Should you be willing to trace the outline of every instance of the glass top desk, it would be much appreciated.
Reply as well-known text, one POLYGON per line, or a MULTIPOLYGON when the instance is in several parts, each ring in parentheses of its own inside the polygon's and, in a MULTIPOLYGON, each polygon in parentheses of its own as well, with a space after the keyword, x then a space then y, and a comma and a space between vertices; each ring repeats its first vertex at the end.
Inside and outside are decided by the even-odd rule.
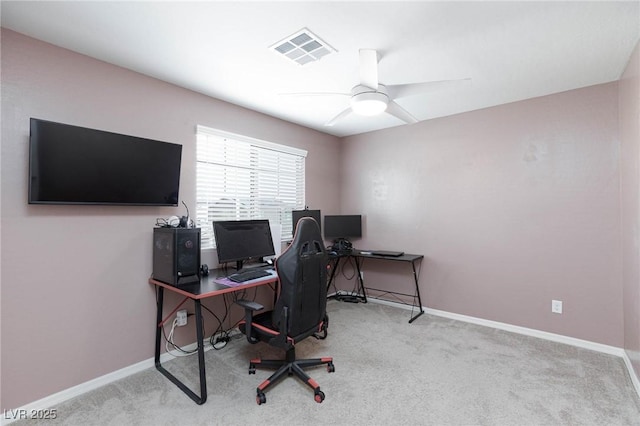
POLYGON ((277 282, 278 278, 274 271, 270 276, 256 279, 242 283, 234 283, 224 278, 227 273, 220 270, 212 270, 210 275, 202 277, 199 282, 176 286, 150 278, 149 283, 157 287, 157 314, 155 348, 154 360, 156 368, 195 402, 200 405, 206 402, 207 397, 204 352, 202 313, 201 300, 254 287, 268 285, 274 288, 273 284, 277 282), (200 396, 193 391, 162 366, 160 359, 160 353, 163 325, 172 318, 181 306, 189 299, 194 300, 197 347, 197 351, 199 370, 200 396), (167 316, 163 318, 163 302, 165 289, 185 297, 167 316))

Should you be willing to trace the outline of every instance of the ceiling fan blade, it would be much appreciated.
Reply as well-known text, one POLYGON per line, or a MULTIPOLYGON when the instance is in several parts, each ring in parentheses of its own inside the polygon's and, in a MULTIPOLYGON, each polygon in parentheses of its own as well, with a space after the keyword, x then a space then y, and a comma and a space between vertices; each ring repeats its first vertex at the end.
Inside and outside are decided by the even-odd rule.
POLYGON ((388 101, 386 112, 409 124, 416 123, 420 121, 394 101, 388 101))
POLYGON ((392 99, 396 99, 425 93, 441 89, 458 87, 462 87, 471 84, 471 78, 464 78, 466 79, 452 80, 432 81, 428 82, 392 85, 387 85, 386 88, 389 95, 392 99))
POLYGON ((338 115, 334 117, 326 123, 325 122, 325 126, 330 126, 328 127, 335 125, 336 123, 352 113, 352 111, 351 107, 348 107, 348 108, 339 113, 338 115))
POLYGON ((378 55, 376 50, 372 49, 359 49, 359 70, 360 84, 368 87, 377 90, 379 82, 378 77, 378 55))

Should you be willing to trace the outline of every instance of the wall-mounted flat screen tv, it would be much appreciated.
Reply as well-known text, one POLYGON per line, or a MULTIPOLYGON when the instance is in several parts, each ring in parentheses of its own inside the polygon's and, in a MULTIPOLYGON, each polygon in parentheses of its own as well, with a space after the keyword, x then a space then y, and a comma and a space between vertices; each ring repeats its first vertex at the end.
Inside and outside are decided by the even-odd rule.
POLYGON ((28 203, 33 204, 76 204, 178 206, 182 145, 31 118, 30 124, 29 179, 28 203))

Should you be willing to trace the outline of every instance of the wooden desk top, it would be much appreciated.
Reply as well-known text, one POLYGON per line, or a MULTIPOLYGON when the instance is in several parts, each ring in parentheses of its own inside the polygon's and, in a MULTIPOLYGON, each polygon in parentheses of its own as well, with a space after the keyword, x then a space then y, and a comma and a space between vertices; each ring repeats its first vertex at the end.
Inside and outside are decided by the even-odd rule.
POLYGON ((156 280, 152 277, 149 278, 149 283, 153 285, 159 286, 176 293, 181 294, 192 299, 202 299, 254 287, 271 284, 279 280, 274 270, 271 276, 257 279, 242 283, 234 283, 224 278, 226 276, 215 270, 208 276, 203 277, 197 282, 177 286, 169 284, 156 280))

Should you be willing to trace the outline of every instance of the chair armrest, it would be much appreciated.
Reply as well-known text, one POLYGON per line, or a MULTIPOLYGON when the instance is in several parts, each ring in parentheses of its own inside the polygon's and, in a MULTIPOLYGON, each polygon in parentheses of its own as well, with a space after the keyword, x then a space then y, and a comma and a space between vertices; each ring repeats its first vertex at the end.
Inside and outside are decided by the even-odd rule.
POLYGON ((244 299, 241 299, 236 301, 237 304, 245 308, 245 334, 248 341, 253 344, 257 343, 260 341, 252 336, 253 311, 258 311, 264 309, 264 306, 256 302, 244 299))
POLYGON ((264 309, 264 306, 256 302, 244 299, 241 299, 236 301, 237 304, 251 311, 258 311, 264 309))

